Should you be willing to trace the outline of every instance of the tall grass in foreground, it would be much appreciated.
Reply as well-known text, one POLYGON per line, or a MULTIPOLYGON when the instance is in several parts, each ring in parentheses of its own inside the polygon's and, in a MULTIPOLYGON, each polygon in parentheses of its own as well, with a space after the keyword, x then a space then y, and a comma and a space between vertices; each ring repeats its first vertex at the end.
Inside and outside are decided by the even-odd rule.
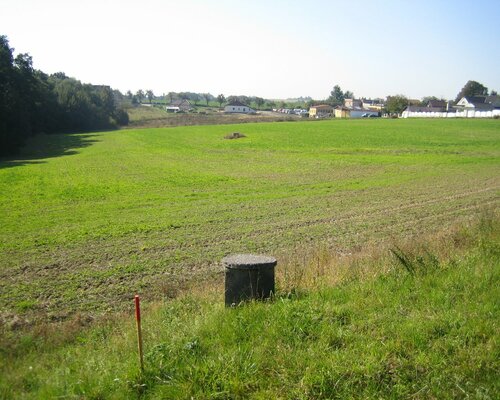
POLYGON ((32 336, 23 336, 14 355, 5 354, 1 375, 0 392, 3 398, 68 398, 103 399, 139 398, 152 399, 251 399, 442 398, 496 399, 500 394, 499 374, 500 370, 499 323, 500 275, 499 218, 491 214, 475 224, 459 227, 449 232, 409 242, 369 248, 356 254, 332 254, 323 249, 309 252, 298 250, 283 258, 278 273, 278 293, 273 301, 249 304, 233 309, 225 309, 216 283, 197 289, 175 300, 147 307, 143 321, 146 357, 146 371, 141 376, 138 365, 132 317, 95 325, 79 334, 74 341, 56 347, 32 336))

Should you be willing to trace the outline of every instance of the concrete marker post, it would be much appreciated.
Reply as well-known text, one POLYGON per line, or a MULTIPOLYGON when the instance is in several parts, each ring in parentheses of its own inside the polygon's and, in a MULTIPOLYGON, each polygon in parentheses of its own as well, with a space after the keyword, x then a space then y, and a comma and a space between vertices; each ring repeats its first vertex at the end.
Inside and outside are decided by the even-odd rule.
POLYGON ((269 298, 275 291, 275 280, 274 269, 277 263, 276 258, 267 256, 248 254, 235 254, 225 257, 222 261, 225 267, 225 305, 229 307, 237 305, 243 301, 255 299, 262 299, 269 298))

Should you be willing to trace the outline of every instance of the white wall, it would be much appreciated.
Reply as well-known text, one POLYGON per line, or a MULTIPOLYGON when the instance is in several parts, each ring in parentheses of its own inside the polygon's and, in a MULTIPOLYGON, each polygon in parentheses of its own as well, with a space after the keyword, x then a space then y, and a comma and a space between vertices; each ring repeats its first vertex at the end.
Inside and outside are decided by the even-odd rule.
POLYGON ((226 106, 225 105, 224 112, 229 113, 250 113, 255 112, 254 110, 249 107, 243 106, 228 106, 230 105, 226 106))
POLYGON ((484 111, 477 111, 468 109, 470 110, 458 111, 454 113, 438 112, 411 112, 405 111, 401 114, 403 118, 491 118, 497 115, 500 115, 500 110, 484 111))

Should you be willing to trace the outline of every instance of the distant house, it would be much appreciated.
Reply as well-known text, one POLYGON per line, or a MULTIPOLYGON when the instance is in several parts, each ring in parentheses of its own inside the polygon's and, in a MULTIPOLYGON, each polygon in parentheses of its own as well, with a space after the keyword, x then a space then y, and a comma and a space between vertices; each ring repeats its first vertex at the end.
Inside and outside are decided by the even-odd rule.
POLYGON ((500 100, 499 96, 476 96, 464 97, 460 99, 454 107, 456 111, 457 116, 470 118, 487 117, 492 117, 500 114, 500 100))
POLYGON ((490 118, 500 114, 500 100, 498 96, 471 96, 460 99, 455 106, 450 106, 449 102, 441 101, 430 101, 426 107, 408 106, 402 113, 403 118, 413 117, 414 118, 453 118, 457 117, 466 118, 490 118))
POLYGON ((339 106, 335 108, 335 118, 351 118, 355 119, 356 118, 379 117, 380 115, 378 111, 373 110, 369 110, 361 108, 350 108, 343 106, 339 106))
POLYGON ((471 97, 464 97, 458 101, 455 107, 458 110, 483 110, 490 111, 495 108, 495 104, 493 104, 493 100, 499 96, 475 96, 471 97))
POLYGON ((455 111, 450 105, 450 103, 444 100, 430 100, 426 106, 410 105, 401 113, 403 118, 413 117, 434 118, 438 118, 455 117, 455 111))
POLYGON ((362 99, 362 108, 366 110, 378 111, 379 113, 384 107, 384 105, 382 100, 378 99, 373 100, 369 99, 362 99))
POLYGON ((427 107, 432 108, 440 108, 443 110, 445 110, 448 106, 448 102, 444 100, 430 100, 427 105, 427 107))
POLYGON ((236 101, 226 105, 224 108, 224 112, 227 113, 240 113, 251 114, 255 113, 255 110, 248 106, 238 101, 236 101))
POLYGON ((491 96, 486 96, 485 102, 486 102, 493 105, 495 109, 500 109, 500 96, 496 95, 489 95, 491 96))
POLYGON ((192 110, 193 108, 191 104, 188 100, 176 100, 171 102, 167 107, 166 105, 166 111, 169 112, 177 112, 181 111, 186 112, 192 110))
POLYGON ((376 117, 380 117, 380 112, 383 107, 383 104, 378 103, 374 100, 348 98, 344 100, 344 106, 337 106, 335 109, 335 118, 357 118, 376 117))
POLYGON ((333 107, 329 105, 321 104, 323 105, 317 105, 310 107, 309 112, 309 117, 312 118, 323 118, 332 116, 333 112, 333 107))
POLYGON ((349 118, 348 114, 349 114, 350 109, 344 106, 336 106, 334 114, 335 118, 349 118))
POLYGON ((351 109, 358 108, 362 108, 363 106, 362 101, 358 99, 349 98, 344 100, 344 106, 351 109))
POLYGON ((401 116, 404 118, 439 118, 456 117, 454 109, 448 106, 445 101, 445 105, 441 107, 433 107, 430 103, 426 106, 418 106, 410 105, 403 111, 401 116))

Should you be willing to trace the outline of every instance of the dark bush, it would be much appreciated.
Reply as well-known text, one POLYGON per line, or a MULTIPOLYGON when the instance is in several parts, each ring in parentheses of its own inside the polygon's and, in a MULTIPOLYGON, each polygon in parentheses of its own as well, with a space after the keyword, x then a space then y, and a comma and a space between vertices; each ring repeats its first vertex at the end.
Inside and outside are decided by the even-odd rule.
POLYGON ((234 132, 229 134, 224 137, 226 139, 235 139, 243 138, 247 137, 243 134, 238 132, 234 132))
POLYGON ((129 123, 129 116, 126 110, 122 109, 117 109, 115 113, 114 114, 113 118, 118 126, 127 126, 129 123))

